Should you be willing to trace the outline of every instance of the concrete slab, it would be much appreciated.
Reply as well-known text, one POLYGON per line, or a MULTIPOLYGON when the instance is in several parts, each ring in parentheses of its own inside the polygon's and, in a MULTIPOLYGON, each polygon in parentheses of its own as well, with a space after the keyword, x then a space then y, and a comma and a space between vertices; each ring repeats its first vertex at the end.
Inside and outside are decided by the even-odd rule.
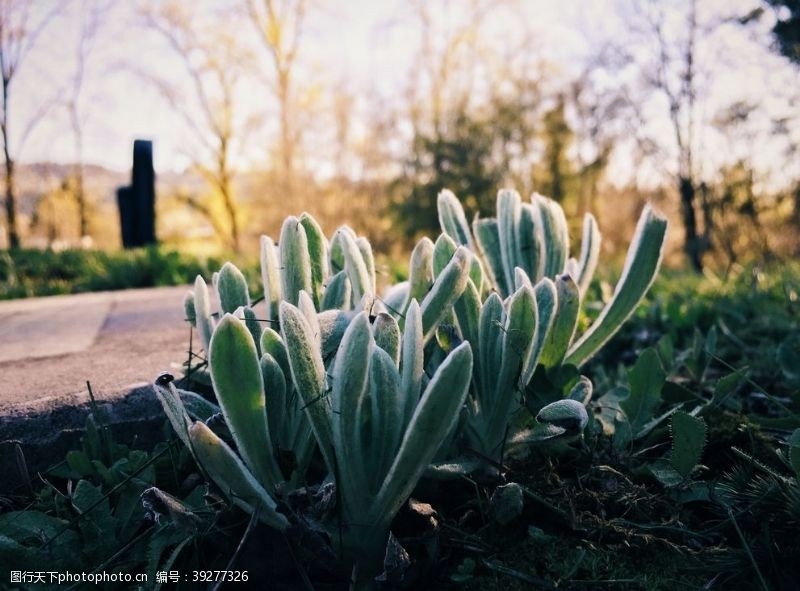
POLYGON ((15 306, 0 306, 0 322, 13 326, 17 330, 4 330, 0 348, 0 415, 28 409, 39 410, 55 404, 78 404, 88 400, 85 382, 90 381, 96 396, 101 399, 150 381, 161 371, 169 370, 171 363, 183 360, 188 345, 189 329, 183 318, 182 299, 187 287, 149 289, 30 300, 20 309, 15 306), (62 314, 69 319, 47 325, 47 317, 54 318, 62 314), (25 357, 19 356, 24 350, 30 354, 25 357))
POLYGON ((58 302, 49 302, 44 298, 36 298, 40 303, 40 307, 28 305, 21 306, 15 302, 0 302, 0 363, 11 361, 55 356, 84 350, 92 345, 112 305, 111 298, 107 296, 100 298, 57 298, 58 302))
POLYGON ((0 304, 0 463, 0 474, 16 473, 15 462, 11 441, 21 441, 30 470, 40 470, 63 457, 64 446, 75 444, 77 431, 83 428, 88 411, 89 396, 85 382, 90 382, 95 396, 111 423, 142 424, 163 419, 162 411, 149 386, 155 377, 185 359, 189 338, 189 326, 184 320, 182 300, 188 286, 41 298, 0 304))

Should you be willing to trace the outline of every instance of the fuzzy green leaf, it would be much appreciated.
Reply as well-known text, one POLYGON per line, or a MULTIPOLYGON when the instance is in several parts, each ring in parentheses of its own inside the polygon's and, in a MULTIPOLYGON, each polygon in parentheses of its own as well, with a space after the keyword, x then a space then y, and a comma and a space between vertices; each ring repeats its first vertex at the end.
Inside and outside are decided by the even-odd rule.
POLYGON ((340 271, 332 277, 324 292, 321 304, 321 310, 337 310, 349 308, 352 296, 352 292, 349 279, 344 271, 340 271))
POLYGON ((421 315, 418 303, 414 298, 410 304, 407 311, 402 343, 401 374, 401 395, 403 402, 403 428, 408 423, 419 400, 424 370, 423 337, 421 315))
POLYGON ((295 306, 298 302, 300 291, 312 292, 312 269, 306 232, 304 227, 298 218, 291 216, 286 218, 282 226, 279 242, 280 269, 282 298, 295 306))
POLYGON ((279 311, 279 304, 281 300, 281 275, 277 250, 271 238, 267 236, 261 236, 260 245, 260 261, 261 275, 264 292, 264 297, 266 304, 266 320, 277 323, 279 311))
POLYGON ((581 300, 579 288, 570 275, 559 275, 554 279, 557 293, 555 316, 541 355, 540 363, 546 367, 552 367, 561 363, 570 345, 576 329, 581 300))
POLYGON ((520 380, 525 385, 530 382, 540 361, 549 334, 555 321, 557 304, 557 291, 554 283, 549 278, 545 277, 534 286, 534 293, 536 298, 537 318, 537 327, 534 337, 534 343, 529 352, 528 356, 524 362, 522 374, 520 380))
POLYGON ((379 313, 375 318, 373 325, 374 336, 376 344, 388 354, 398 368, 400 359, 400 345, 401 335, 399 326, 396 320, 391 315, 384 313, 379 313))
POLYGON ((344 227, 337 230, 344 260, 344 269, 349 279, 352 290, 352 298, 355 303, 360 302, 365 295, 374 296, 374 291, 372 288, 372 279, 366 262, 359 248, 354 232, 349 228, 344 227))
POLYGON ((429 238, 423 237, 415 246, 412 252, 409 265, 409 292, 405 303, 402 310, 406 310, 412 299, 421 302, 427 294, 434 282, 433 260, 434 244, 429 238))
POLYGON ((563 272, 569 255, 569 239, 566 221, 562 207, 555 201, 535 193, 531 198, 538 211, 541 222, 545 247, 544 276, 552 278, 563 272))
POLYGON ((437 207, 440 225, 442 229, 457 245, 468 246, 474 250, 471 234, 464 211, 457 197, 449 190, 445 189, 438 194, 437 201, 437 207))
POLYGON ((310 214, 303 212, 300 217, 300 221, 305 231, 307 242, 307 247, 311 265, 311 287, 310 294, 316 307, 319 308, 322 302, 323 286, 329 274, 327 240, 324 235, 321 228, 315 219, 310 214))
POLYGON ((436 279, 431 289, 422 302, 421 308, 424 339, 426 343, 434 336, 438 324, 450 313, 453 305, 463 292, 469 279, 470 264, 472 256, 470 252, 466 247, 460 246, 455 252, 451 260, 436 279))
POLYGON ((441 444, 458 419, 459 411, 465 400, 472 373, 472 354, 469 344, 465 342, 455 349, 439 367, 425 391, 410 421, 395 459, 374 502, 369 522, 387 526, 411 493, 441 444))
POLYGON ((592 280, 599 260, 601 241, 601 235, 599 231, 598 225, 593 215, 586 213, 584 217, 580 260, 578 266, 579 269, 578 274, 575 278, 580 289, 580 294, 585 294, 592 280))
POLYGON ((704 420, 693 416, 683 411, 676 411, 671 420, 672 449, 670 460, 672 467, 685 478, 689 477, 693 469, 700 461, 705 444, 706 428, 704 420))
POLYGON ((226 422, 244 462, 265 488, 273 491, 283 479, 275 463, 271 440, 268 430, 262 375, 254 340, 244 324, 230 314, 225 314, 212 338, 209 362, 214 389, 226 422))
POLYGON ((634 311, 654 280, 661 262, 667 226, 667 219, 647 206, 640 217, 634 237, 629 249, 622 275, 615 289, 614 296, 591 326, 572 347, 567 356, 565 362, 579 367, 595 354, 619 329, 634 311))
POLYGON ((220 489, 235 504, 251 514, 259 508, 259 519, 264 523, 281 531, 287 530, 289 523, 285 516, 277 512, 277 505, 267 491, 262 487, 232 450, 203 423, 197 421, 189 428, 189 435, 193 449, 201 465, 220 489))
POLYGON ((303 313, 296 307, 286 302, 282 302, 280 308, 280 320, 282 336, 287 349, 293 382, 303 401, 305 409, 321 451, 329 469, 334 472, 335 462, 334 460, 331 409, 330 401, 326 393, 326 378, 324 365, 319 348, 315 346, 315 337, 303 313))
POLYGON ((374 472, 375 466, 365 465, 365 450, 361 448, 360 434, 363 426, 359 419, 359 411, 364 402, 367 391, 371 352, 375 345, 370 329, 368 318, 365 312, 361 312, 355 317, 346 330, 338 350, 332 378, 333 427, 332 431, 338 471, 335 475, 337 483, 343 491, 342 499, 348 504, 348 511, 364 506, 369 490, 367 483, 370 475, 374 472))
POLYGON ((514 284, 514 270, 520 257, 518 242, 518 226, 521 214, 521 200, 519 194, 512 190, 502 190, 498 192, 497 203, 497 215, 502 264, 506 287, 514 284))
POLYGON ((518 235, 520 259, 516 262, 526 273, 536 283, 543 275, 545 246, 541 223, 536 208, 531 204, 525 202, 521 205, 518 235))
POLYGON ((244 307, 249 306, 250 302, 247 282, 244 276, 238 268, 230 262, 226 262, 222 267, 219 273, 218 280, 216 285, 221 308, 223 313, 232 313, 240 307, 244 307))
POLYGON ((271 354, 265 352, 260 361, 260 366, 264 387, 268 424, 268 430, 273 442, 273 448, 285 435, 284 430, 285 418, 288 413, 287 404, 287 384, 285 375, 278 362, 271 354))
POLYGON ((210 302, 208 288, 202 277, 197 275, 194 286, 194 303, 197 326, 200 334, 204 350, 208 352, 210 342, 214 327, 210 309, 210 302))
POLYGON ((438 277, 452 258, 458 245, 446 234, 440 234, 434 245, 432 264, 434 277, 438 277))

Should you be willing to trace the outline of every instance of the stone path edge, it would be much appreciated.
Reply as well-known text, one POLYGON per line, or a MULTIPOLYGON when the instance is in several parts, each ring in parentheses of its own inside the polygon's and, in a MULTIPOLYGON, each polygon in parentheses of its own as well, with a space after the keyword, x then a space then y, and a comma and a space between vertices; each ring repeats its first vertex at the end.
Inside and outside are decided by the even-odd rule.
MULTIPOLYGON (((17 446, 21 448, 29 480, 37 481, 37 473, 44 473, 53 466, 64 460, 67 452, 80 447, 80 440, 84 433, 86 420, 92 410, 90 402, 86 401, 79 404, 59 404, 59 400, 71 398, 64 396, 46 400, 48 408, 42 409, 40 404, 44 399, 37 400, 35 407, 26 408, 16 407, 11 413, 0 417, 0 471, 5 477, 0 479, 0 494, 22 493, 25 483, 17 446)), ((123 388, 117 395, 97 401, 97 407, 105 425, 111 427, 115 442, 145 448, 152 445, 163 432, 164 414, 150 384, 140 383, 123 388)))

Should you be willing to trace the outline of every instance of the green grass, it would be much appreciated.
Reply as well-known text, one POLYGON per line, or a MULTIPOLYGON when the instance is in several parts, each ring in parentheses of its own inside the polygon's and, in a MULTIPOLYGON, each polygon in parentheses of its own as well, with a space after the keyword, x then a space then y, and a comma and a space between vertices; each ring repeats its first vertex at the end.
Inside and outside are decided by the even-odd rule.
POLYGON ((121 289, 187 284, 192 282, 197 273, 209 278, 212 271, 218 269, 225 259, 221 258, 203 259, 158 247, 124 251, 104 251, 71 249, 56 252, 51 250, 34 250, 0 251, 0 299, 7 299, 121 289))

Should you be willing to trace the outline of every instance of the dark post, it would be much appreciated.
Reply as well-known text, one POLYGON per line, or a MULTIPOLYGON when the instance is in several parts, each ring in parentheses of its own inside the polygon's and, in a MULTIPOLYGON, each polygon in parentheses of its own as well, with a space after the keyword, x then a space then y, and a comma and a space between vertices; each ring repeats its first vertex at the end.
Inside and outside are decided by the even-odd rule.
POLYGON ((145 140, 135 140, 133 151, 133 165, 131 185, 119 188, 117 192, 118 203, 120 214, 122 241, 125 248, 139 247, 156 243, 155 228, 155 175, 153 165, 152 142, 145 140))
POLYGON ((132 248, 136 241, 135 214, 133 210, 132 190, 130 186, 122 186, 117 189, 116 193, 120 217, 121 237, 124 248, 132 248))

